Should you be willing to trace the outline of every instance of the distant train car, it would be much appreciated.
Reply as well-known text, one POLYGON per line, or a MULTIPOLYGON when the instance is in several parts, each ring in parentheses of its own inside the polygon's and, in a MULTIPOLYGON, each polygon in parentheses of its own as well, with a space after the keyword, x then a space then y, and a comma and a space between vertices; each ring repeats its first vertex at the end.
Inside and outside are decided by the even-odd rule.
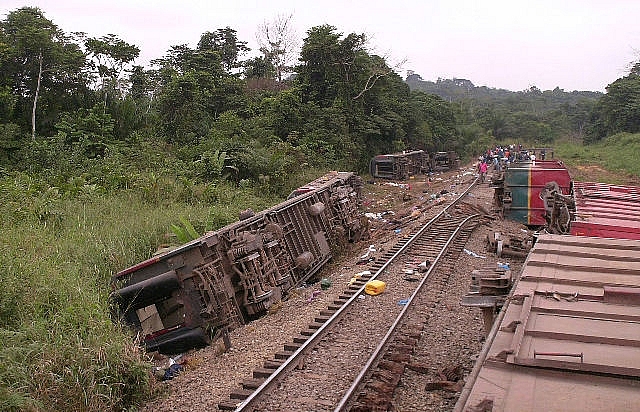
POLYGON ((494 204, 502 213, 504 217, 533 227, 540 226, 548 226, 554 218, 558 221, 553 224, 564 226, 557 230, 561 232, 568 230, 568 226, 573 211, 562 209, 563 218, 558 212, 554 212, 554 196, 564 196, 571 197, 573 189, 571 178, 567 169, 562 162, 555 160, 533 162, 529 161, 510 164, 508 168, 497 177, 493 179, 494 197, 494 204))
POLYGON ((243 213, 243 219, 188 243, 121 271, 113 277, 113 297, 119 310, 119 318, 139 332, 147 349, 164 353, 176 353, 192 348, 208 344, 213 333, 230 330, 266 312, 270 306, 282 299, 290 290, 318 272, 334 253, 331 247, 347 241, 355 242, 368 233, 366 222, 360 210, 362 181, 359 176, 348 172, 332 172, 306 186, 295 196, 278 205, 259 213, 243 213))
POLYGON ((451 170, 455 170, 459 169, 460 165, 460 160, 456 152, 452 151, 446 152, 436 152, 431 154, 430 165, 430 169, 435 172, 447 171, 451 170))
POLYGON ((430 169, 431 160, 428 153, 421 150, 414 151, 380 155, 375 156, 370 162, 370 173, 372 177, 377 178, 400 180, 406 179, 410 176, 427 173, 430 169))

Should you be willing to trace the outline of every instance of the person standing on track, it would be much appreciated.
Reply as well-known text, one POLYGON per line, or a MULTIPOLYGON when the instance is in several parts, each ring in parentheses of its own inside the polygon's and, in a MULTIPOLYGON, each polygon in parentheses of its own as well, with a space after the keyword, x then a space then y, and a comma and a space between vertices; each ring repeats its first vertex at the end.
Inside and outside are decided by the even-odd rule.
POLYGON ((487 168, 487 163, 484 161, 482 161, 479 167, 480 177, 480 182, 484 182, 488 167, 487 168))

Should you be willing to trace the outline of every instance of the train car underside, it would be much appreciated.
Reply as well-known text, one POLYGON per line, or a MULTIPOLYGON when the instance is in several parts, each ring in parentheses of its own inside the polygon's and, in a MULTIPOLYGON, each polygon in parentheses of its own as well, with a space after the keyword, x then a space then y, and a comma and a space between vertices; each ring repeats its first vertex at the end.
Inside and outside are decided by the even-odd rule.
POLYGON ((342 242, 356 242, 369 233, 366 221, 359 209, 360 201, 361 179, 351 173, 335 172, 309 184, 312 189, 263 212, 245 215, 245 219, 203 236, 191 242, 142 262, 115 275, 113 296, 119 310, 119 318, 137 331, 148 350, 173 353, 208 344, 213 335, 223 333, 266 313, 270 306, 284 298, 290 290, 310 278, 322 268, 342 242))

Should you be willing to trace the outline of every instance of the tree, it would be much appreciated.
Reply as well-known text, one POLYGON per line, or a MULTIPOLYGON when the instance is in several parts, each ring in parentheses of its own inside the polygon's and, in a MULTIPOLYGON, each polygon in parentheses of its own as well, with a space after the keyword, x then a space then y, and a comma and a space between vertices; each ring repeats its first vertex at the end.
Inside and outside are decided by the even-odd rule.
POLYGON ((222 66, 226 72, 230 74, 236 69, 243 65, 239 58, 251 49, 246 46, 247 42, 239 41, 236 34, 236 30, 227 27, 223 29, 218 29, 214 32, 206 32, 202 35, 197 48, 198 52, 211 51, 218 53, 222 66))
POLYGON ((410 99, 410 114, 412 121, 411 133, 409 142, 412 147, 421 149, 434 150, 455 150, 456 146, 456 119, 452 105, 437 95, 428 94, 420 92, 412 92, 410 99))
POLYGON ((245 82, 233 70, 241 66, 240 55, 249 50, 243 42, 238 40, 233 29, 227 28, 211 32, 207 32, 202 35, 196 49, 190 49, 187 45, 172 46, 165 57, 152 61, 154 65, 159 67, 155 76, 159 85, 157 94, 160 128, 170 142, 197 142, 206 137, 215 121, 220 114, 230 110, 235 110, 246 106, 245 82))
POLYGON ((358 74, 364 73, 363 60, 368 56, 364 47, 367 37, 363 34, 358 35, 353 33, 343 38, 342 33, 337 33, 335 26, 324 25, 311 28, 308 32, 301 50, 300 63, 296 68, 298 75, 296 80, 303 88, 306 100, 313 100, 322 107, 329 107, 338 98, 343 104, 350 105, 350 100, 359 93, 360 87, 356 82, 359 78, 358 74))
POLYGON ((32 139, 35 139, 36 129, 36 116, 40 97, 43 90, 54 90, 57 86, 68 90, 58 90, 62 93, 69 92, 70 87, 78 88, 78 80, 82 80, 84 72, 83 68, 85 63, 84 56, 78 46, 71 41, 55 24, 46 18, 40 9, 31 7, 24 7, 8 14, 1 26, 7 45, 7 57, 3 65, 3 69, 8 70, 12 78, 12 92, 20 100, 31 99, 31 114, 30 118, 32 139))
POLYGON ((245 70, 244 74, 247 79, 252 78, 273 78, 276 74, 276 68, 269 59, 263 56, 257 56, 257 57, 250 59, 245 62, 245 70))
POLYGON ((109 114, 105 114, 103 109, 98 106, 88 109, 82 109, 72 114, 65 114, 56 125, 58 132, 58 137, 63 140, 67 146, 75 146, 81 149, 87 158, 103 157, 106 149, 112 142, 114 126, 115 122, 109 114))
POLYGON ((614 134, 619 132, 640 133, 640 74, 630 73, 630 74, 608 85, 606 89, 607 93, 601 99, 600 105, 602 111, 602 115, 608 134, 614 134))
POLYGON ((475 115, 477 123, 486 131, 491 133, 489 134, 501 142, 506 136, 507 114, 502 108, 497 108, 492 105, 478 109, 475 115))
POLYGON ((293 28, 292 19, 293 15, 280 15, 270 22, 265 22, 259 26, 256 38, 265 59, 271 63, 275 69, 275 76, 278 81, 282 81, 285 74, 292 72, 292 64, 299 48, 299 40, 297 34, 293 28))
POLYGON ((607 136, 621 132, 636 133, 640 132, 640 61, 634 63, 630 64, 630 70, 628 75, 618 79, 607 86, 605 95, 600 98, 594 108, 591 112, 587 128, 588 132, 584 142, 591 143, 596 142, 607 136))
POLYGON ((107 99, 110 91, 114 92, 117 98, 123 97, 125 88, 122 83, 122 76, 127 65, 131 63, 139 56, 140 50, 137 46, 132 45, 125 42, 113 34, 109 34, 100 38, 91 38, 85 39, 84 44, 91 62, 91 66, 95 71, 100 80, 100 88, 103 93, 104 99, 103 103, 105 112, 107 105, 107 99))

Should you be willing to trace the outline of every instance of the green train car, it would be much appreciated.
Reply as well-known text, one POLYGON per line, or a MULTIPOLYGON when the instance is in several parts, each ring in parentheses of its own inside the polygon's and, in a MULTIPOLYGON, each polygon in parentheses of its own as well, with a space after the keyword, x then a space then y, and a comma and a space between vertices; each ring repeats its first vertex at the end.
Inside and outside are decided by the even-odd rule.
POLYGON ((569 172, 563 163, 558 160, 537 160, 513 163, 493 181, 495 206, 502 211, 503 217, 509 219, 520 222, 531 227, 547 226, 551 217, 554 195, 573 196, 573 184, 569 172))

